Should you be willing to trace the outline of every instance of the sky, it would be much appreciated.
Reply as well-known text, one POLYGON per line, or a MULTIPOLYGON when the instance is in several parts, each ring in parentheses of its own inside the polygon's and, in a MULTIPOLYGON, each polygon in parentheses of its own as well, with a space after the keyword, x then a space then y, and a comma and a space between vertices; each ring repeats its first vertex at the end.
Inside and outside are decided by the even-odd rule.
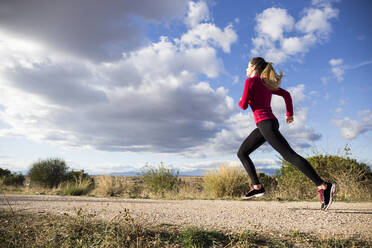
MULTIPOLYGON (((242 94, 246 78, 245 71, 250 58, 260 56, 273 63, 276 70, 284 73, 281 87, 291 92, 294 106, 294 123, 285 124, 285 104, 281 97, 273 96, 271 104, 274 113, 280 122, 280 130, 295 151, 305 157, 323 154, 344 155, 344 147, 351 147, 351 157, 372 167, 372 76, 372 35, 370 31, 372 2, 368 0, 257 1, 247 0, 222 1, 216 0, 189 1, 183 0, 158 0, 116 1, 80 0, 53 1, 41 0, 26 1, 0 0, 0 167, 16 172, 26 173, 35 161, 51 158, 61 158, 74 170, 84 170, 90 174, 137 173, 146 165, 157 166, 161 163, 180 172, 181 175, 201 175, 222 165, 243 167, 236 155, 240 145, 256 126, 251 109, 241 110, 237 104, 242 94)), ((258 170, 270 173, 281 167, 281 156, 266 143, 250 155, 258 170)))

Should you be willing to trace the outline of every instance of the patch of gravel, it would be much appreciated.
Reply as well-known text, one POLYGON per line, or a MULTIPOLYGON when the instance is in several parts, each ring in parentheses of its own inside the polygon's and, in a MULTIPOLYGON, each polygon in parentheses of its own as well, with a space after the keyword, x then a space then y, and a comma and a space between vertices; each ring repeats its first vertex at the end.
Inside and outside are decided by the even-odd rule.
POLYGON ((372 202, 354 203, 334 202, 327 212, 320 211, 320 202, 288 202, 266 201, 236 201, 214 200, 161 200, 76 197, 37 195, 8 195, 0 201, 0 209, 9 209, 8 201, 13 210, 24 210, 41 214, 45 213, 74 215, 80 207, 87 213, 95 212, 99 218, 110 220, 128 208, 131 216, 139 223, 146 225, 152 225, 167 224, 182 227, 195 226, 219 230, 226 232, 240 232, 246 230, 258 230, 266 232, 273 232, 286 233, 295 231, 314 234, 323 237, 335 236, 366 239, 372 239, 372 202))

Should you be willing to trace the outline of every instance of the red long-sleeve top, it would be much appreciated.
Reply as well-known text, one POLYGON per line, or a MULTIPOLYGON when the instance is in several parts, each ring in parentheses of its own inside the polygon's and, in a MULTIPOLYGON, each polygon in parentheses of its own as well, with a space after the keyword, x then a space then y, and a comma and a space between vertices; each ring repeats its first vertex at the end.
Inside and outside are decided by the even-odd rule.
POLYGON ((271 106, 270 106, 272 95, 273 94, 281 96, 284 98, 286 106, 286 116, 293 116, 293 109, 292 100, 291 96, 289 92, 281 88, 275 91, 268 88, 264 85, 263 81, 257 73, 256 75, 246 80, 242 97, 239 102, 239 106, 244 110, 248 108, 248 105, 250 105, 253 112, 256 124, 264 120, 269 119, 276 119, 275 115, 272 112, 271 106))

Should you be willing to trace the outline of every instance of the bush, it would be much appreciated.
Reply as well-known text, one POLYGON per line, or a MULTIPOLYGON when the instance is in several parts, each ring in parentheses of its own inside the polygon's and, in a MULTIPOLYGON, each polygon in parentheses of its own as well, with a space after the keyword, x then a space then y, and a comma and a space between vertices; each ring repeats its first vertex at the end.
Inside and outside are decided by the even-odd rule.
POLYGON ((142 168, 142 175, 143 181, 146 186, 152 193, 159 194, 159 193, 163 194, 168 191, 177 191, 180 184, 180 180, 178 179, 179 171, 175 171, 174 169, 166 168, 162 162, 158 167, 159 168, 154 168, 148 165, 142 168))
POLYGON ((281 168, 276 175, 278 183, 278 188, 280 197, 287 199, 310 199, 315 197, 316 192, 316 188, 314 188, 313 182, 309 179, 299 170, 293 165, 283 160, 281 168))
MULTIPOLYGON (((329 155, 317 155, 307 159, 312 165, 323 180, 334 182, 337 184, 337 198, 344 200, 361 200, 372 199, 372 176, 370 168, 365 163, 359 163, 354 159, 348 157, 344 157, 329 155)), ((282 167, 277 176, 278 180, 278 186, 281 193, 289 198, 304 199, 312 198, 316 196, 316 189, 312 181, 309 179, 294 166, 284 161, 282 167)))
POLYGON ((48 159, 46 160, 41 160, 33 164, 29 171, 30 183, 33 184, 35 183, 45 187, 50 187, 50 188, 58 186, 65 178, 68 168, 64 160, 58 159, 48 159))
POLYGON ((127 184, 123 177, 109 176, 99 176, 98 179, 98 184, 96 190, 98 194, 106 196, 119 196, 123 194, 127 188, 127 184))
POLYGON ((0 168, 0 177, 5 176, 10 176, 11 174, 10 170, 6 169, 4 169, 0 168))
POLYGON ((93 182, 89 177, 78 182, 67 182, 67 183, 64 188, 64 194, 69 195, 75 196, 84 195, 88 194, 89 192, 92 188, 93 182))
POLYGON ((19 186, 23 186, 25 179, 25 177, 21 174, 15 174, 17 173, 12 174, 10 170, 0 168, 0 184, 2 184, 8 186, 14 186, 18 187, 19 186))
POLYGON ((63 181, 74 182, 78 182, 87 179, 91 180, 93 184, 93 178, 91 178, 88 174, 84 172, 84 170, 77 171, 73 171, 73 170, 66 173, 63 178, 63 181))
POLYGON ((248 190, 250 186, 250 180, 248 174, 241 168, 235 167, 221 166, 217 168, 217 171, 211 171, 206 173, 204 177, 203 188, 213 196, 219 198, 229 196, 227 197, 241 196, 244 192, 248 190))
POLYGON ((11 174, 11 175, 3 177, 3 184, 9 186, 23 186, 25 179, 25 177, 21 174, 11 174))
POLYGON ((273 194, 275 194, 278 189, 278 183, 275 177, 273 176, 266 175, 265 173, 259 172, 257 173, 259 181, 264 187, 266 192, 269 196, 273 194))
POLYGON ((83 170, 79 171, 71 171, 66 174, 64 178, 64 187, 63 185, 64 190, 64 194, 68 195, 72 195, 75 196, 88 194, 91 189, 92 189, 94 185, 94 181, 92 177, 90 177, 86 172, 85 174, 83 170))

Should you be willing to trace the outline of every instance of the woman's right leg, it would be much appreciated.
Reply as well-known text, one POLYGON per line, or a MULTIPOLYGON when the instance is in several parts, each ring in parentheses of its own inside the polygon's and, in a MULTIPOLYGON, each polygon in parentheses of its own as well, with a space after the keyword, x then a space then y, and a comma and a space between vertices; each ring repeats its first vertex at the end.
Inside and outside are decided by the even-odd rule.
POLYGON ((239 149, 237 154, 243 165, 249 176, 251 180, 253 185, 259 185, 260 183, 253 163, 249 156, 250 152, 251 153, 265 142, 265 139, 258 128, 255 128, 251 133, 244 141, 241 145, 239 149))
POLYGON ((284 159, 294 165, 318 186, 320 186, 325 183, 319 176, 309 162, 301 156, 296 153, 290 146, 286 140, 282 135, 279 130, 279 124, 278 120, 271 119, 267 120, 258 123, 258 127, 260 131, 265 138, 272 147, 282 155, 284 159))

